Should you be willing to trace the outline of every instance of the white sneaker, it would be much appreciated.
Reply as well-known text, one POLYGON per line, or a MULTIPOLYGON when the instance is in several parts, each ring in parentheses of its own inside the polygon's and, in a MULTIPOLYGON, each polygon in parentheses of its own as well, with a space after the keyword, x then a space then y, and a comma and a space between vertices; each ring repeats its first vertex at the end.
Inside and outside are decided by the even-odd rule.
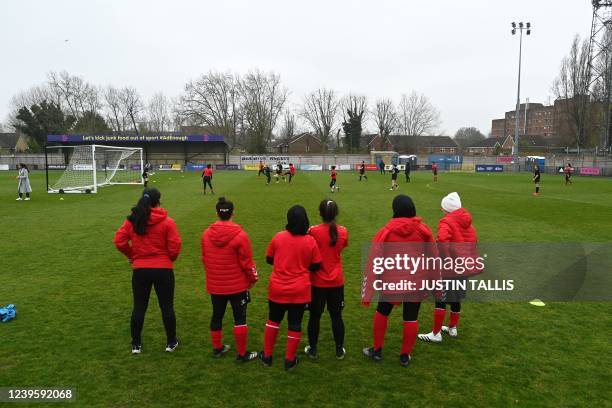
POLYGON ((437 343, 441 343, 442 341, 442 337, 441 333, 435 334, 432 332, 425 334, 419 334, 418 337, 421 340, 427 342, 437 343))
POLYGON ((448 333, 447 334, 451 337, 457 337, 458 335, 457 328, 455 327, 442 326, 442 332, 448 333))
POLYGON ((26 197, 25 200, 25 201, 29 201, 30 199, 30 197, 26 197))
POLYGON ((23 198, 19 197, 15 200, 17 201, 21 201, 22 199, 23 198))

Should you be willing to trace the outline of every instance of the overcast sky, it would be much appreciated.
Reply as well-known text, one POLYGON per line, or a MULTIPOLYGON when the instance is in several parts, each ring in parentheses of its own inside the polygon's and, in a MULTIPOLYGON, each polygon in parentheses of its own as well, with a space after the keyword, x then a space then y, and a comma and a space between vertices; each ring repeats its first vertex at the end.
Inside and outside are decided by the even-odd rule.
POLYGON ((0 37, 2 46, 0 68, 0 123, 7 116, 11 95, 44 81, 48 72, 65 70, 94 84, 136 87, 145 98, 160 90, 169 96, 178 95, 186 82, 209 70, 229 70, 242 73, 254 68, 276 71, 291 92, 291 102, 298 104, 306 92, 321 87, 367 95, 372 103, 377 97, 388 96, 398 101, 401 95, 415 90, 426 94, 441 112, 441 131, 451 136, 461 126, 476 126, 486 135, 490 130, 492 120, 515 107, 519 37, 511 35, 510 21, 531 21, 533 28, 532 35, 524 40, 522 98, 529 97, 531 102, 549 102, 551 84, 575 34, 588 37, 592 10, 589 0, 372 0, 368 1, 346 0, 232 0, 94 0, 0 0, 0 37))

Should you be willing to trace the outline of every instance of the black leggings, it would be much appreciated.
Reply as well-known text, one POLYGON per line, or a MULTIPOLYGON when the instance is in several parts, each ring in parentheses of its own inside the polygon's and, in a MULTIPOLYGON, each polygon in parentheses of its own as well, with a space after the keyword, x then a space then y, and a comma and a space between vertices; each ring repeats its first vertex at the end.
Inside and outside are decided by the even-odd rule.
POLYGON ((175 281, 172 269, 152 268, 133 269, 132 281, 132 285, 134 304, 131 319, 131 332, 133 345, 139 345, 142 343, 141 334, 144 322, 145 315, 148 305, 151 289, 153 286, 157 295, 168 343, 176 342, 176 319, 173 305, 175 281))
POLYGON ((301 331, 301 325, 306 304, 293 304, 279 303, 269 300, 269 320, 275 323, 280 324, 282 321, 286 312, 287 312, 288 328, 289 330, 299 332, 301 331))
POLYGON ((461 303, 459 302, 435 302, 435 308, 442 309, 446 309, 446 305, 449 304, 452 312, 459 313, 461 309, 461 303))
MULTIPOLYGON (((403 321, 414 321, 418 320, 418 316, 421 303, 417 302, 402 302, 403 308, 403 321)), ((377 308, 377 312, 378 312, 385 316, 389 316, 394 306, 392 303, 384 302, 379 302, 377 308)))
POLYGON ((247 316, 247 306, 250 301, 250 296, 248 291, 227 295, 219 295, 211 294, 211 298, 213 310, 210 325, 210 330, 217 331, 222 329, 222 323, 228 301, 231 304, 234 321, 234 325, 245 325, 247 316))
POLYGON ((326 305, 332 324, 332 331, 335 343, 337 347, 342 347, 344 342, 345 328, 342 316, 342 311, 344 307, 344 286, 337 287, 323 288, 312 286, 312 300, 309 306, 310 315, 308 323, 308 331, 309 345, 316 348, 318 341, 320 329, 320 321, 326 305))
POLYGON ((207 184, 210 188, 212 192, 213 188, 211 182, 211 178, 207 177, 205 177, 203 178, 204 190, 206 190, 206 189, 207 184))

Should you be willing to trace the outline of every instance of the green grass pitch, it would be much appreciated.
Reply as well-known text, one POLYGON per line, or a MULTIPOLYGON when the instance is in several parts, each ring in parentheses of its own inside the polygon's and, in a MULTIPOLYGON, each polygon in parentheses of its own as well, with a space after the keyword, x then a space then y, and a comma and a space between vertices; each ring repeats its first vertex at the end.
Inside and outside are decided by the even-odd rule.
MULTIPOLYGON (((215 174, 216 196, 202 195, 199 173, 156 173, 149 183, 162 191, 162 204, 176 221, 184 242, 182 253, 175 265, 177 326, 182 345, 175 354, 164 353, 165 337, 155 296, 151 298, 143 335, 143 355, 130 355, 131 272, 128 262, 112 245, 113 235, 140 194, 139 186, 104 187, 97 195, 46 195, 43 173, 32 173, 33 199, 29 202, 15 202, 17 184, 13 172, 0 173, 1 261, 0 304, 14 303, 18 310, 18 319, 0 326, 0 387, 76 387, 77 398, 73 406, 298 406, 302 405, 335 406, 598 406, 610 405, 612 308, 610 303, 551 303, 538 308, 525 303, 464 303, 459 338, 435 345, 417 342, 409 369, 398 365, 402 313, 392 312, 382 364, 364 360, 360 349, 371 343, 371 323, 374 307, 363 308, 359 301, 361 249, 391 215, 390 204, 396 193, 389 191, 390 178, 372 172, 368 182, 358 182, 355 172, 339 172, 340 193, 332 195, 341 208, 339 222, 349 228, 350 244, 343 256, 347 282, 345 315, 347 359, 336 362, 328 316, 322 320, 319 360, 312 362, 304 357, 296 370, 287 374, 282 367, 287 322, 282 325, 273 368, 264 368, 257 362, 238 367, 231 354, 220 360, 212 359, 208 328, 211 309, 200 258, 200 235, 207 225, 215 220, 214 203, 222 194, 236 204, 235 221, 243 225, 251 238, 261 280, 253 290, 248 319, 250 326, 249 349, 260 351, 267 312, 266 288, 271 269, 265 262, 264 251, 274 233, 284 228, 287 208, 296 203, 306 206, 312 224, 320 222, 316 209, 320 200, 329 196, 327 173, 299 173, 293 182, 268 185, 252 172, 224 172, 215 174)), ((612 239, 612 179, 575 177, 573 186, 565 187, 561 176, 543 175, 542 196, 533 198, 530 175, 441 173, 439 183, 433 183, 429 172, 415 172, 412 184, 405 184, 401 173, 399 193, 412 195, 419 214, 434 231, 441 215, 440 198, 455 190, 472 213, 481 242, 606 242, 612 239)), ((432 303, 421 307, 420 323, 423 331, 432 327, 432 303)), ((224 341, 233 345, 231 312, 224 320, 224 341)))

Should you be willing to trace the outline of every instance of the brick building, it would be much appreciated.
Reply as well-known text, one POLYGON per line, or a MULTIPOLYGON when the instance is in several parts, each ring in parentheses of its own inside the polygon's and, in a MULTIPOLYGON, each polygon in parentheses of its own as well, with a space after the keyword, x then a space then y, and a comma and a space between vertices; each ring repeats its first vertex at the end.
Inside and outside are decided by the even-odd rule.
POLYGON ((385 141, 378 135, 371 135, 371 138, 368 145, 368 150, 389 151, 395 151, 401 154, 457 154, 459 149, 455 141, 450 136, 417 136, 395 135, 390 135, 385 141))
POLYGON ((303 133, 298 135, 288 143, 282 143, 275 146, 275 152, 282 154, 296 154, 319 153, 323 153, 325 150, 323 144, 319 138, 310 133, 303 133))

